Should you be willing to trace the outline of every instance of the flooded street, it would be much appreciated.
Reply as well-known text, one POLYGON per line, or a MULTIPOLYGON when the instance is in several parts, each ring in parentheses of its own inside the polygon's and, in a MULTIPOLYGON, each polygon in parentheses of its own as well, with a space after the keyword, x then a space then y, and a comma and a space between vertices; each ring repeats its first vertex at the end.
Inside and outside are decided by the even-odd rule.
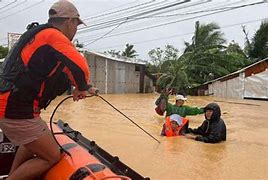
MULTIPOLYGON (((125 94, 123 95, 101 95, 107 100, 155 137, 161 141, 161 145, 146 134, 98 97, 87 98, 78 102, 74 102, 70 99, 62 104, 55 115, 54 120, 62 119, 68 123, 73 128, 82 132, 83 135, 91 140, 94 140, 97 144, 110 153, 119 157, 121 161, 125 163, 144 176, 147 176, 154 180, 191 179, 268 179, 268 101, 245 100, 225 99, 213 97, 193 97, 189 96, 186 105, 197 106, 202 107, 211 102, 216 101, 220 106, 222 111, 222 115, 227 127, 227 141, 219 144, 207 144, 188 139, 181 137, 168 138, 159 136, 164 121, 164 117, 158 116, 154 110, 155 106, 154 103, 159 94, 125 94)), ((52 111, 64 96, 54 100, 47 110, 42 112, 43 119, 48 120, 52 111)), ((204 119, 204 115, 188 116, 190 120, 190 127, 197 127, 204 119)))

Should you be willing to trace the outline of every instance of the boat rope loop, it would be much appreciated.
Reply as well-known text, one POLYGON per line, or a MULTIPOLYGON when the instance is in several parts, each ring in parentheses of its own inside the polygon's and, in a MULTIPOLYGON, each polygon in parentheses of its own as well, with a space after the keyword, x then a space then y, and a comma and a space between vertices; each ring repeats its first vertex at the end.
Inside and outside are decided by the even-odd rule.
MULTIPOLYGON (((152 138, 159 143, 161 142, 158 140, 153 136, 145 130, 135 122, 123 113, 117 108, 101 96, 97 94, 93 94, 85 97, 88 98, 95 96, 98 97, 108 104, 109 105, 115 110, 125 117, 140 129, 152 138)), ((54 133, 52 124, 53 122, 53 118, 56 112, 60 105, 68 99, 73 98, 73 96, 69 96, 65 98, 56 106, 56 107, 53 111, 50 118, 50 129, 53 135, 53 137, 56 142, 60 148, 61 151, 64 152, 70 156, 72 155, 66 150, 65 151, 57 140, 55 136, 57 134, 62 134, 60 133, 54 133)), ((70 132, 65 132, 68 133, 70 132)), ((65 133, 64 131, 63 133, 65 133)))

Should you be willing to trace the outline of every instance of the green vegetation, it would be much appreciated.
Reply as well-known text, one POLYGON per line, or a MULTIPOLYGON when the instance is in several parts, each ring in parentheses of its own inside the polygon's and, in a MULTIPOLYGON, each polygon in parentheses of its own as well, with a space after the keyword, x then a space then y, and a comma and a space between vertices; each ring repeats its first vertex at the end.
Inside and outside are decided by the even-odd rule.
POLYGON ((129 44, 127 43, 124 52, 123 50, 121 54, 121 51, 114 50, 114 49, 106 51, 103 53, 109 54, 113 56, 122 56, 130 58, 136 58, 138 55, 135 49, 134 50, 134 45, 129 44))
POLYGON ((8 53, 8 48, 6 47, 0 46, 0 59, 5 58, 8 53))
POLYGON ((268 57, 268 23, 267 21, 263 21, 261 25, 259 29, 260 30, 257 30, 254 36, 251 41, 247 39, 246 44, 246 48, 245 48, 247 51, 248 57, 257 61, 261 60, 267 57, 268 57))
POLYGON ((238 70, 249 65, 250 64, 268 57, 268 23, 264 21, 250 42, 244 28, 243 30, 246 35, 246 45, 244 50, 236 43, 233 40, 231 43, 227 44, 223 34, 217 24, 213 23, 205 24, 201 24, 197 21, 195 25, 195 32, 192 38, 191 42, 185 42, 185 49, 183 53, 179 55, 179 51, 174 47, 170 45, 165 46, 164 50, 160 48, 156 48, 149 51, 150 62, 148 65, 148 71, 158 76, 157 84, 160 90, 164 88, 174 88, 178 91, 186 91, 193 87, 195 87, 213 79, 220 77, 238 70))
POLYGON ((127 43, 125 49, 122 53, 122 57, 123 56, 131 58, 134 58, 139 55, 136 54, 136 50, 134 50, 134 45, 131 45, 127 43))

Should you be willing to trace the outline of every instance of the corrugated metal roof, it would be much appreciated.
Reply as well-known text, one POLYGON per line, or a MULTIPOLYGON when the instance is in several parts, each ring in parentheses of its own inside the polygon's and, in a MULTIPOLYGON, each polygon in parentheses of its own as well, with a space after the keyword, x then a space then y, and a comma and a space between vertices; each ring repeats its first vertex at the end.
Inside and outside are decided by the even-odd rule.
POLYGON ((258 64, 268 60, 268 58, 264 58, 266 59, 261 60, 250 65, 239 70, 234 72, 218 78, 207 82, 201 85, 211 84, 210 83, 221 80, 222 79, 226 78, 233 75, 238 74, 245 71, 247 69, 258 64))
POLYGON ((94 54, 98 56, 102 56, 101 57, 116 61, 128 63, 134 64, 138 64, 145 65, 147 62, 144 60, 134 58, 130 58, 119 55, 116 55, 112 56, 112 55, 99 52, 96 52, 88 51, 85 53, 89 53, 94 54))

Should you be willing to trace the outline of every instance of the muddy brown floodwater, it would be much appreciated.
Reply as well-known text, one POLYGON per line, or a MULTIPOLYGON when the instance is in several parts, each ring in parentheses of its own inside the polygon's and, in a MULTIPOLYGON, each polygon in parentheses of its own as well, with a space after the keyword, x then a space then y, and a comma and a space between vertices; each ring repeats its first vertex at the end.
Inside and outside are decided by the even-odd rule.
MULTIPOLYGON (((207 144, 188 139, 182 137, 166 138, 159 135, 164 121, 164 117, 158 116, 154 111, 154 102, 159 94, 125 94, 121 95, 104 95, 102 96, 154 136, 162 142, 159 144, 99 98, 95 97, 75 102, 68 100, 61 106, 55 116, 54 120, 61 119, 69 123, 71 127, 82 132, 82 134, 99 145, 113 155, 119 156, 121 160, 141 174, 155 180, 196 179, 268 179, 268 101, 244 100, 228 99, 212 97, 199 97, 189 96, 186 105, 197 106, 204 106, 209 103, 215 101, 220 105, 222 112, 222 117, 225 121, 227 128, 227 141, 219 144, 207 144)), ((43 119, 48 120, 52 111, 64 96, 55 100, 46 111, 42 112, 43 119)), ((203 120, 203 115, 196 116, 188 116, 190 120, 190 127, 197 127, 203 120)))

